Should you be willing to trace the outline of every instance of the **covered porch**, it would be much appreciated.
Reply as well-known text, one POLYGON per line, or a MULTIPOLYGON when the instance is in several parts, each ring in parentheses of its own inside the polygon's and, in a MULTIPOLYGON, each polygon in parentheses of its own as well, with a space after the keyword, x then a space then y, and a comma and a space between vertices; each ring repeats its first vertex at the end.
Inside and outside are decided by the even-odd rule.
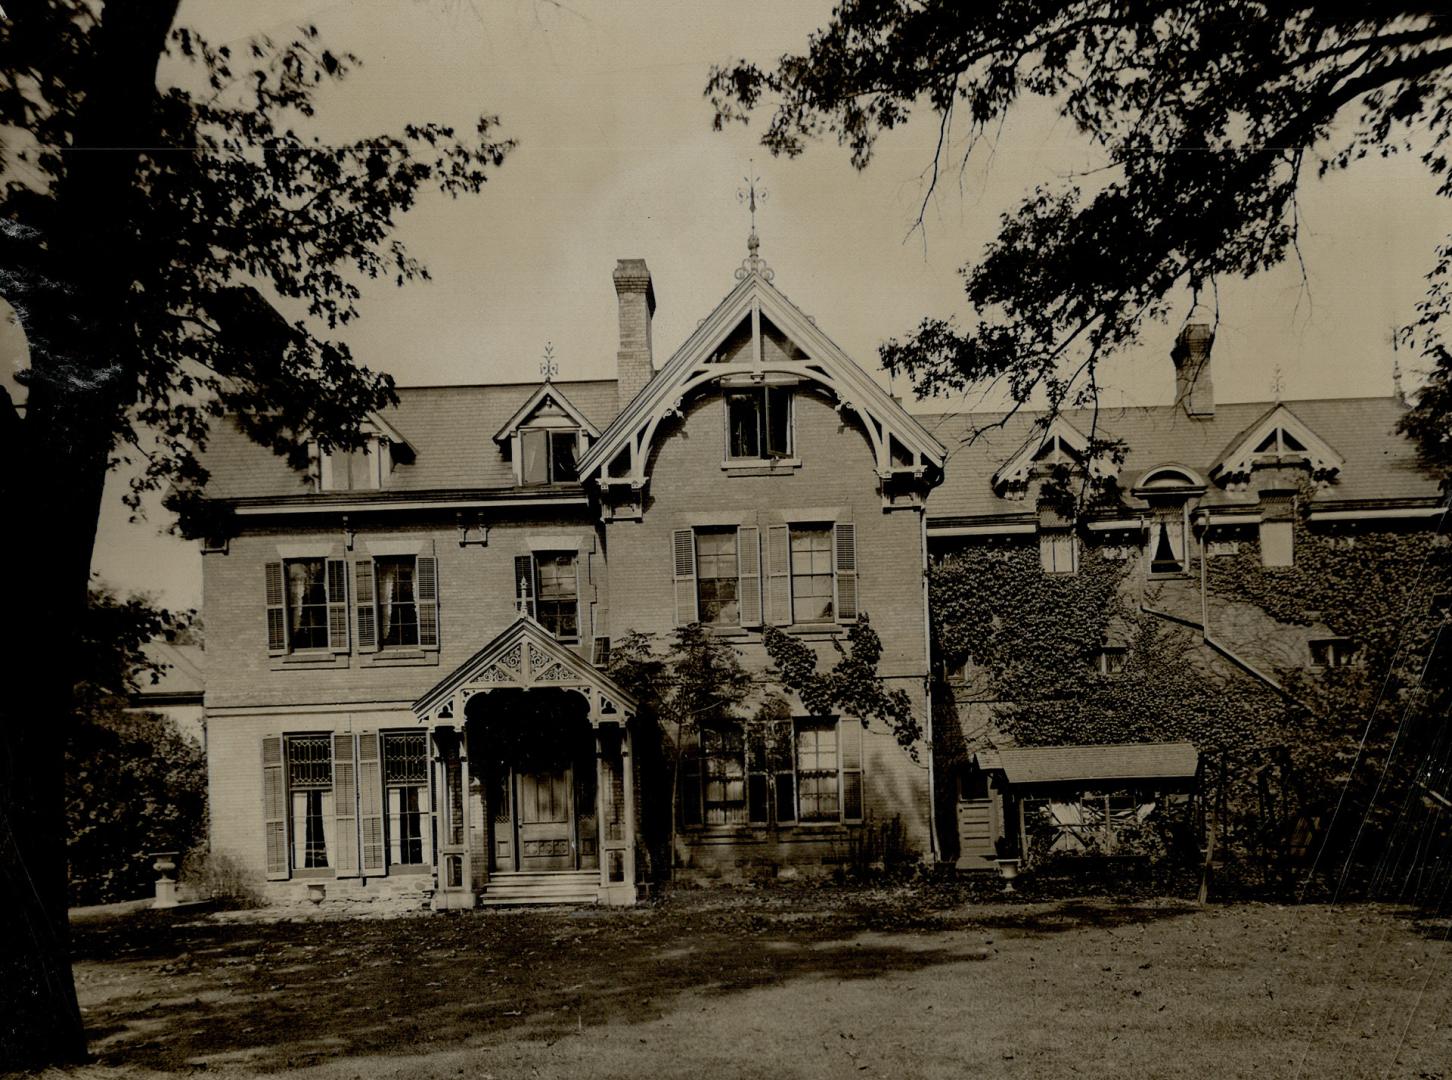
POLYGON ((430 731, 436 823, 436 909, 456 909, 488 904, 592 902, 627 906, 638 899, 638 787, 631 727, 636 703, 605 675, 555 639, 530 616, 523 616, 413 705, 414 714, 430 731))

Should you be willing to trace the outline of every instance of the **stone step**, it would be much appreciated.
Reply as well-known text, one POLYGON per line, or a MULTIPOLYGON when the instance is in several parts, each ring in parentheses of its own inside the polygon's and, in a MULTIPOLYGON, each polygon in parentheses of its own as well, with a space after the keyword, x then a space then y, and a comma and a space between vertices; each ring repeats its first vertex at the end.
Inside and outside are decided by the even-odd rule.
POLYGON ((497 906, 578 906, 597 904, 597 895, 593 891, 589 893, 581 893, 574 895, 542 895, 534 894, 508 895, 498 895, 487 892, 478 899, 478 907, 497 906))

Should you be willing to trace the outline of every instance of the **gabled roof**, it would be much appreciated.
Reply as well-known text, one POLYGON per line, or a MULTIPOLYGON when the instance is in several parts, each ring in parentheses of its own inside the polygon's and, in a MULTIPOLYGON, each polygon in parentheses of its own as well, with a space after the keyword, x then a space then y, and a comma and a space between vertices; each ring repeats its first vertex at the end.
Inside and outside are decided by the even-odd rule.
POLYGON ((1198 774, 1199 755, 1193 744, 1187 742, 1134 744, 1061 746, 980 750, 973 758, 980 769, 1002 771, 1009 784, 1022 785, 1141 780, 1190 780, 1198 774))
POLYGON ((463 723, 463 704, 472 694, 495 689, 563 689, 581 693, 590 705, 591 722, 623 722, 637 708, 634 699, 607 676, 557 640, 530 615, 523 615, 412 704, 413 712, 421 719, 450 719, 463 723))
MULTIPOLYGON (((1091 440, 1062 414, 1053 418, 1045 428, 1030 435, 1019 451, 994 474, 992 484, 997 491, 1026 486, 1046 447, 1063 447, 1082 462, 1087 462, 1091 475, 1098 476, 1114 475, 1114 463, 1101 454, 1091 456, 1091 440)), ((1096 430, 1096 440, 1102 443, 1110 440, 1103 430, 1096 430)))
MULTIPOLYGON (((380 414, 395 431, 406 432, 417 453, 412 463, 394 469, 388 480, 388 491, 424 493, 445 490, 503 490, 517 487, 512 465, 489 436, 509 419, 540 386, 539 382, 486 385, 452 385, 397 388, 398 404, 380 414)), ((313 488, 307 473, 290 469, 285 460, 249 439, 230 419, 214 422, 201 462, 210 473, 205 495, 218 499, 250 499, 311 494, 313 488)), ((603 429, 615 415, 617 395, 615 379, 562 381, 552 383, 596 429, 603 429)))
POLYGON ((1314 477, 1324 479, 1336 475, 1345 464, 1345 459, 1303 421, 1285 404, 1277 403, 1231 443, 1210 470, 1211 476, 1220 483, 1231 483, 1248 478, 1257 463, 1291 462, 1308 464, 1314 477))
POLYGON ((391 424, 380 414, 376 412, 370 412, 367 417, 364 424, 365 429, 370 423, 379 435, 387 439, 392 444, 403 448, 411 455, 416 455, 416 448, 391 424))
POLYGON ((918 471, 928 466, 940 471, 947 455, 942 444, 851 359, 757 269, 751 269, 669 359, 579 461, 581 477, 599 474, 624 450, 631 452, 630 475, 620 479, 642 487, 647 480, 644 470, 654 432, 665 416, 678 410, 683 396, 697 387, 726 377, 774 374, 811 381, 834 395, 840 409, 850 409, 862 419, 875 448, 879 474, 887 475, 893 471, 893 440, 914 456, 918 471), (754 356, 743 362, 723 361, 716 353, 746 319, 757 320, 765 317, 803 356, 754 356))
POLYGON ((500 443, 508 441, 516 431, 535 415, 542 408, 552 404, 561 410, 591 438, 596 439, 600 434, 599 430, 564 394, 553 382, 546 381, 537 388, 493 436, 495 442, 500 443))
MULTIPOLYGON (((1332 433, 1346 464, 1315 496, 1316 506, 1394 501, 1437 503, 1442 498, 1437 480, 1419 463, 1415 444, 1395 430, 1407 407, 1389 397, 1301 400, 1291 403, 1294 415, 1314 431, 1332 433)), ((1071 410, 1063 415, 1080 430, 1109 430, 1126 451, 1119 475, 1131 480, 1164 465, 1179 464, 1205 477, 1231 446, 1237 446, 1277 407, 1270 402, 1218 403, 1213 417, 1191 418, 1175 405, 1100 408, 1097 426, 1092 409, 1071 410)), ((921 417, 954 450, 942 483, 926 499, 929 522, 962 522, 1025 514, 1024 504, 996 493, 992 478, 1002 463, 1013 458, 1043 425, 1041 414, 1022 411, 1013 415, 961 412, 921 417)), ((1257 493, 1210 484, 1199 505, 1214 508, 1256 507, 1257 493)), ((1127 492, 1126 503, 1131 509, 1144 504, 1127 492)))
POLYGON ((131 696, 134 704, 201 702, 205 687, 204 673, 205 655, 202 649, 195 645, 177 645, 161 640, 152 640, 142 644, 142 651, 147 661, 160 666, 162 670, 156 674, 144 672, 140 675, 136 692, 131 696))

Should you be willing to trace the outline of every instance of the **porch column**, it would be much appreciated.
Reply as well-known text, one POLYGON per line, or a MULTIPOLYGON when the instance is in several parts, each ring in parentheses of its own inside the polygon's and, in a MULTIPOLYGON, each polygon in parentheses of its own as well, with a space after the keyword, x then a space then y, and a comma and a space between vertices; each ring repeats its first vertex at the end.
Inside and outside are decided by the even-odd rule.
POLYGON ((434 902, 435 909, 469 908, 474 906, 475 898, 470 876, 467 824, 468 764, 463 732, 450 727, 441 727, 434 730, 436 774, 440 795, 438 807, 438 889, 434 902))
POLYGON ((637 840, 631 727, 629 723, 622 723, 621 764, 623 784, 624 814, 626 846, 624 853, 624 876, 633 900, 636 892, 636 854, 637 840))
POLYGON ((609 815, 609 792, 607 788, 609 781, 604 760, 604 750, 599 727, 595 726, 592 730, 595 752, 596 786, 596 806, 597 844, 600 885, 603 891, 609 887, 609 865, 610 861, 607 848, 607 823, 609 815))

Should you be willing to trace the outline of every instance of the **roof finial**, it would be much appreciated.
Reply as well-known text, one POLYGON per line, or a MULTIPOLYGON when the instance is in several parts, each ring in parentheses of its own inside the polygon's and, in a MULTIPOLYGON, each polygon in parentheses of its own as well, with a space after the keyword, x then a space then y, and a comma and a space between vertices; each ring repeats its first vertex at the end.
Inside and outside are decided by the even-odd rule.
POLYGON ((745 190, 738 189, 738 200, 749 208, 751 227, 747 242, 748 254, 741 267, 735 271, 736 280, 743 280, 752 273, 758 273, 768 281, 773 280, 774 274, 766 265, 759 255, 760 240, 757 233, 755 217, 758 200, 764 202, 768 196, 768 191, 764 188, 759 188, 760 178, 754 174, 754 159, 750 159, 748 175, 742 178, 747 185, 745 190))
POLYGON ((552 342, 547 342, 540 364, 540 371, 544 382, 550 382, 553 377, 559 373, 559 366, 554 357, 554 352, 552 342))
POLYGON ((1282 395, 1284 388, 1284 381, 1281 368, 1279 364, 1274 366, 1271 386, 1274 402, 1278 404, 1281 402, 1282 395))

